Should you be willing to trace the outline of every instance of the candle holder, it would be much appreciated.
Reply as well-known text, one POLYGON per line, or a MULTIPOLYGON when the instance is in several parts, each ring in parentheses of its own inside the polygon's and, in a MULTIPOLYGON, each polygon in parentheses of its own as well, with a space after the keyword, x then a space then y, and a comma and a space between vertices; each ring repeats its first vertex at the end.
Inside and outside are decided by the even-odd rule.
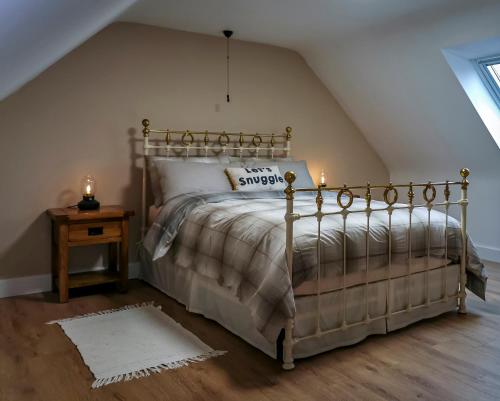
POLYGON ((325 187, 327 186, 326 181, 326 177, 324 171, 325 170, 321 170, 320 178, 320 182, 319 186, 321 187, 325 187))
POLYGON ((90 175, 86 175, 81 182, 81 187, 82 195, 83 199, 78 203, 78 210, 95 210, 99 208, 100 204, 95 198, 96 182, 94 177, 90 175))

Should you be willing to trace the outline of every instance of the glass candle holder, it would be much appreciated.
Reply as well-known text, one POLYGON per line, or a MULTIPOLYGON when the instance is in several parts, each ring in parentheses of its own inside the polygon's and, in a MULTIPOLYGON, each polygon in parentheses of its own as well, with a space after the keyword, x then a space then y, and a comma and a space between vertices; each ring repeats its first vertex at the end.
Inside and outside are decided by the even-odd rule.
POLYGON ((320 184, 318 184, 322 187, 326 187, 327 183, 326 185, 326 176, 324 170, 321 170, 320 177, 320 184))
POLYGON ((100 207, 100 203, 95 199, 96 185, 96 181, 94 177, 90 175, 87 175, 82 178, 81 182, 81 186, 82 200, 78 204, 78 208, 81 210, 95 210, 100 207))

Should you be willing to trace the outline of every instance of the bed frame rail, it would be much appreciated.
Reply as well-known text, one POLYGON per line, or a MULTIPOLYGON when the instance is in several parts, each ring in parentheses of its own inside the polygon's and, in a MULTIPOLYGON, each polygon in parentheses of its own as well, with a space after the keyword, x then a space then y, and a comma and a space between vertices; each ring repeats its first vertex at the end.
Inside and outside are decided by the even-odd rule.
POLYGON ((288 185, 285 190, 286 200, 286 256, 290 278, 293 274, 293 240, 294 221, 305 218, 317 218, 317 238, 316 245, 317 259, 316 294, 316 330, 314 334, 302 337, 294 337, 294 319, 287 319, 283 344, 283 368, 287 370, 294 368, 293 348, 296 343, 310 338, 348 329, 355 326, 369 323, 379 319, 388 319, 396 314, 407 313, 418 308, 425 308, 436 303, 449 302, 450 297, 457 298, 458 313, 466 313, 466 290, 467 232, 467 195, 469 170, 465 167, 459 172, 463 180, 437 182, 379 185, 343 186, 339 187, 296 188, 292 187, 297 175, 291 170, 284 175, 288 185), (343 301, 342 322, 340 326, 329 330, 322 330, 320 323, 321 309, 321 295, 330 291, 322 291, 321 282, 321 224, 323 217, 331 215, 341 215, 343 223, 343 267, 341 288, 343 301), (443 266, 447 266, 448 254, 448 226, 449 208, 453 205, 458 205, 460 209, 462 251, 460 261, 458 291, 452 296, 448 296, 446 268, 444 268, 443 286, 444 290, 440 299, 431 301, 429 280, 431 247, 431 210, 436 207, 444 208, 445 218, 444 249, 443 266), (346 296, 347 257, 346 224, 348 216, 353 213, 364 213, 366 217, 366 274, 364 298, 365 307, 364 320, 348 324, 346 315, 347 311, 346 296), (368 292, 369 280, 369 257, 370 219, 372 212, 386 211, 388 215, 388 263, 386 305, 385 315, 370 317, 368 292), (405 277, 408 283, 406 308, 398 311, 392 311, 391 287, 392 247, 392 212, 397 209, 407 209, 409 214, 408 239, 408 265, 405 277), (411 288, 410 284, 412 255, 412 215, 415 208, 426 208, 428 212, 426 239, 426 263, 424 272, 425 302, 414 306, 411 301, 411 288), (300 215, 294 212, 294 193, 316 191, 316 213, 300 215), (337 192, 338 211, 327 212, 323 211, 323 195, 324 191, 337 192), (364 192, 365 208, 360 210, 350 210, 354 197, 353 190, 364 192), (372 189, 382 189, 385 207, 372 208, 372 189), (461 195, 459 201, 450 201, 451 189, 455 186, 461 186, 461 195), (400 189, 407 191, 408 204, 397 204, 400 189), (415 205, 415 191, 421 188, 424 203, 415 205), (436 202, 437 188, 443 189, 444 202, 436 202))

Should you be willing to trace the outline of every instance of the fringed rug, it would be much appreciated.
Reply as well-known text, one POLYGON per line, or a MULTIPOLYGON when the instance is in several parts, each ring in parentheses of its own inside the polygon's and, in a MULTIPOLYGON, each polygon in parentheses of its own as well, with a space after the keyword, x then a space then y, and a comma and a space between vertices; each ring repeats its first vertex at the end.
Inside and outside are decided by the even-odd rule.
POLYGON ((113 383, 144 377, 163 370, 179 368, 193 362, 199 362, 215 356, 222 355, 226 351, 217 351, 205 344, 193 334, 185 329, 152 303, 145 303, 134 305, 129 305, 121 308, 97 312, 67 319, 49 322, 48 324, 58 323, 66 334, 76 346, 85 362, 95 377, 92 388, 96 388, 113 383))

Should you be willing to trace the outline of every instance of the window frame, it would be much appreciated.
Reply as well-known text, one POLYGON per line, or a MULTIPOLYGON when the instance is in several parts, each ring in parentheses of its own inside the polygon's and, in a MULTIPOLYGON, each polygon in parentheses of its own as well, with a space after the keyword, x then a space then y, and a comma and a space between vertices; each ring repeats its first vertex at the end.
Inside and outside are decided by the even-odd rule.
POLYGON ((500 54, 495 56, 484 57, 476 59, 476 61, 480 77, 490 93, 498 108, 500 109, 500 88, 495 81, 491 74, 488 70, 488 66, 500 64, 500 54))

